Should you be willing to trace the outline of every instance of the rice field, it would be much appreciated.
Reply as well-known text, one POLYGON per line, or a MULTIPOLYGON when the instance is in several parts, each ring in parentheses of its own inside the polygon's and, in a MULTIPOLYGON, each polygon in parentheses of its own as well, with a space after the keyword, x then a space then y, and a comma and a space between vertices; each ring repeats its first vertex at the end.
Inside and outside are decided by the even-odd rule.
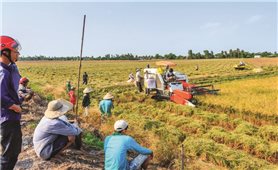
MULTIPOLYGON (((85 119, 82 115, 82 109, 79 110, 80 116, 87 123, 99 129, 104 136, 112 133, 114 121, 118 119, 125 119, 130 123, 129 133, 138 141, 145 146, 151 148, 154 152, 155 163, 171 169, 179 169, 181 165, 181 148, 183 144, 187 169, 208 169, 207 163, 213 169, 278 169, 278 117, 277 113, 278 79, 278 58, 270 59, 242 59, 248 66, 247 70, 236 70, 232 67, 239 63, 240 59, 188 60, 176 60, 177 66, 173 69, 188 74, 191 83, 204 84, 213 83, 215 87, 221 89, 220 94, 211 96, 198 96, 199 104, 197 108, 191 108, 166 101, 157 101, 142 93, 138 93, 134 85, 126 82, 130 72, 135 73, 135 68, 144 68, 148 64, 155 67, 155 61, 83 61, 82 66, 82 74, 85 70, 89 76, 89 84, 93 89, 90 116, 85 119), (115 96, 113 116, 104 123, 100 125, 100 114, 97 108, 98 103, 107 92, 111 92, 115 96), (195 70, 195 65, 199 65, 199 71, 195 70)), ((31 80, 30 87, 49 100, 60 97, 67 98, 65 91, 66 80, 71 80, 76 87, 79 62, 70 61, 42 61, 38 62, 17 62, 22 76, 26 76, 31 80)), ((80 93, 86 87, 81 84, 80 93)))

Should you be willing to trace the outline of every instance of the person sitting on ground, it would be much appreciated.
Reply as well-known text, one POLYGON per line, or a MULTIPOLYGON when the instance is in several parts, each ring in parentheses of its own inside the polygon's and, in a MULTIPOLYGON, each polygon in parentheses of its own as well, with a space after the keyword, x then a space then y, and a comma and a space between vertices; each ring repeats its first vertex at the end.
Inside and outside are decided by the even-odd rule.
POLYGON ((88 94, 92 92, 92 88, 88 87, 86 87, 83 91, 84 95, 83 96, 82 105, 84 109, 84 115, 87 116, 89 111, 89 106, 91 102, 90 99, 90 95, 88 94))
POLYGON ((21 101, 26 101, 30 100, 33 97, 34 93, 32 90, 27 88, 27 87, 29 80, 28 78, 24 77, 20 79, 19 83, 18 94, 21 101))
POLYGON ((73 105, 69 102, 63 99, 53 100, 53 101, 49 102, 47 109, 44 114, 44 117, 40 121, 35 130, 33 138, 33 142, 35 151, 37 156, 45 160, 49 160, 56 155, 60 153, 64 150, 73 145, 76 149, 80 149, 81 145, 81 134, 82 130, 78 126, 77 120, 72 124, 59 117, 72 110, 73 105))
POLYGON ((114 96, 110 93, 108 93, 102 98, 104 99, 100 102, 99 107, 101 114, 102 117, 106 116, 109 117, 112 115, 111 109, 114 108, 113 104, 113 100, 114 96))
POLYGON ((85 71, 83 75, 83 84, 87 85, 88 81, 88 75, 85 71))
POLYGON ((166 79, 168 82, 172 82, 176 80, 176 77, 172 68, 170 68, 168 73, 166 75, 166 79))
POLYGON ((139 168, 147 169, 147 167, 150 161, 153 157, 153 152, 137 143, 131 136, 126 135, 127 133, 128 127, 128 123, 124 120, 119 120, 115 122, 114 127, 114 133, 111 135, 106 137, 105 140, 104 144, 105 160, 105 169, 129 170, 141 169, 139 168), (139 153, 139 155, 133 159, 134 160, 129 161, 126 159, 127 155, 127 151, 129 151, 131 150, 135 151, 139 153))
POLYGON ((66 92, 68 93, 71 89, 71 82, 68 80, 66 84, 66 92))
POLYGON ((70 102, 72 103, 73 107, 73 111, 75 111, 76 98, 75 91, 75 87, 73 86, 72 85, 71 89, 68 94, 70 98, 70 102))

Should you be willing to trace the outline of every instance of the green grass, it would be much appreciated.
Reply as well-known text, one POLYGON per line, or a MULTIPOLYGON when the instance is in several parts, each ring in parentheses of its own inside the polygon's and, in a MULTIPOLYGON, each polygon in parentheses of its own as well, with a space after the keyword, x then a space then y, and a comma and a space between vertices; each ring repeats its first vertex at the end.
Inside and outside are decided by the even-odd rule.
POLYGON ((82 139, 85 144, 91 147, 95 148, 99 150, 102 150, 103 148, 104 143, 98 138, 96 136, 89 132, 83 132, 83 136, 81 137, 84 139, 82 139))

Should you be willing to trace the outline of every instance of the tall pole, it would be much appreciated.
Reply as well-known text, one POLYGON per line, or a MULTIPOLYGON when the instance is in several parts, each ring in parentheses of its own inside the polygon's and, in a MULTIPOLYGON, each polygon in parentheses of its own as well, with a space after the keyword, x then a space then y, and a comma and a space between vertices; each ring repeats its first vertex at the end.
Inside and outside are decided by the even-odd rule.
POLYGON ((184 170, 184 146, 182 143, 181 148, 181 170, 184 170))
POLYGON ((77 94, 77 103, 75 116, 77 120, 78 116, 78 105, 79 93, 80 77, 81 70, 82 60, 83 45, 84 37, 85 27, 86 15, 84 15, 83 24, 83 28, 82 35, 81 44, 80 57, 79 68, 78 72, 79 71, 78 75, 78 79, 77 94))

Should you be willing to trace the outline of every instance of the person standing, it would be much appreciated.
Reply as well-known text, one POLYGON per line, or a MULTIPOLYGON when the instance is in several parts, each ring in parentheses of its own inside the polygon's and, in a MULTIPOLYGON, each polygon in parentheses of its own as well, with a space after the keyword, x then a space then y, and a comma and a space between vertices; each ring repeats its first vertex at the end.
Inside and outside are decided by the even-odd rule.
POLYGON ((87 85, 88 81, 88 75, 85 71, 83 75, 83 84, 87 85))
POLYGON ((92 92, 92 89, 88 87, 86 87, 83 91, 84 95, 83 96, 82 105, 84 109, 84 115, 87 116, 88 114, 89 107, 90 103, 90 97, 89 93, 92 92))
POLYGON ((136 85, 138 89, 139 92, 142 92, 143 91, 141 81, 143 78, 140 74, 140 70, 138 67, 136 70, 136 78, 135 76, 136 80, 136 85))
POLYGON ((71 89, 68 94, 69 94, 70 100, 71 104, 72 102, 73 108, 73 113, 75 110, 76 98, 75 91, 75 87, 73 86, 72 85, 71 89))
POLYGON ((108 93, 102 98, 104 99, 100 102, 99 107, 99 108, 101 112, 101 117, 108 116, 106 117, 110 117, 112 114, 111 109, 114 108, 113 104, 113 100, 114 96, 110 93, 108 93))
POLYGON ((19 52, 21 48, 20 43, 16 40, 8 36, 0 36, 0 46, 1 50, 0 65, 0 75, 1 97, 1 104, 0 121, 1 131, 0 135, 1 145, 1 170, 9 170, 13 169, 17 161, 19 153, 21 152, 22 138, 21 125, 20 127, 21 112, 22 110, 20 106, 21 103, 18 96, 18 92, 19 80, 20 76, 15 63, 18 59, 20 54, 19 52))
POLYGON ((131 136, 126 135, 127 133, 128 127, 128 123, 124 120, 119 120, 115 122, 114 127, 114 133, 111 135, 106 137, 105 140, 104 144, 105 160, 105 169, 108 170, 136 170, 142 168, 146 170, 150 161, 153 157, 153 152, 137 143, 131 136), (132 160, 130 161, 129 162, 126 158, 127 156, 127 152, 131 150, 135 151, 140 154, 132 160))
POLYGON ((71 82, 68 80, 66 84, 66 92, 68 93, 71 89, 71 82))

